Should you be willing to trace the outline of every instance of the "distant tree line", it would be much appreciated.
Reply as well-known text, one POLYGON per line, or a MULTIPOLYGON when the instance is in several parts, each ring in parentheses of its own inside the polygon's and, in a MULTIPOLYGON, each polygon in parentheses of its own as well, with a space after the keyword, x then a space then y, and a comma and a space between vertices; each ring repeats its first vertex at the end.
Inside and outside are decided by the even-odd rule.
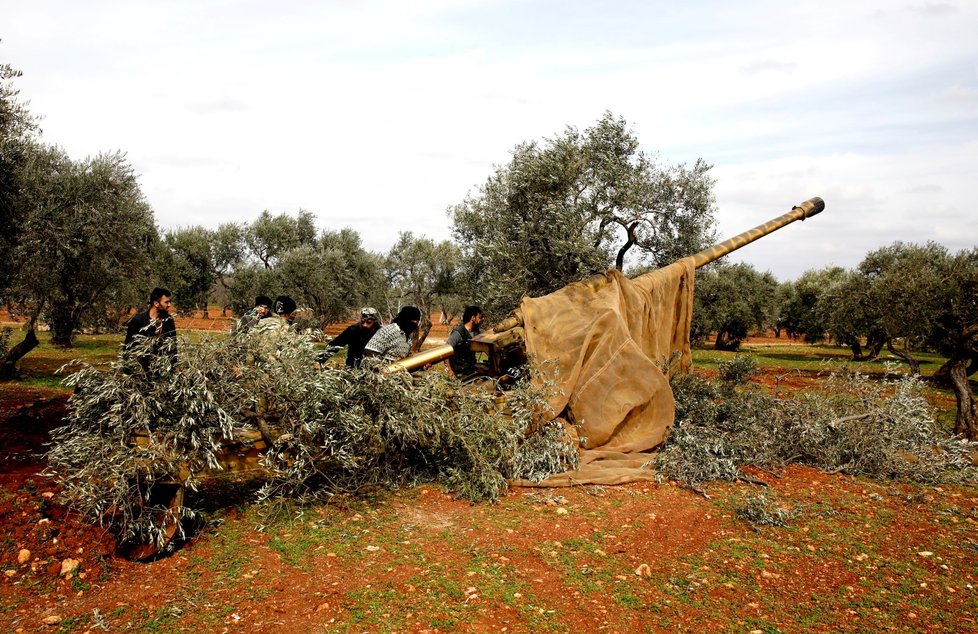
MULTIPOLYGON (((265 210, 252 222, 224 223, 215 229, 193 226, 160 230, 124 153, 112 152, 79 160, 41 141, 36 119, 19 99, 13 83, 20 72, 0 64, 0 304, 26 322, 24 338, 0 351, 0 374, 12 374, 17 361, 37 345, 37 324, 48 325, 55 345, 70 346, 77 332, 116 330, 154 285, 170 288, 179 311, 207 310, 210 304, 237 311, 250 307, 256 295, 290 294, 304 308, 310 327, 346 320, 362 305, 374 305, 390 318, 405 304, 419 306, 423 318, 414 343, 417 350, 429 332, 433 313, 451 318, 469 303, 482 305, 488 320, 500 319, 526 296, 540 296, 613 266, 634 275, 694 253, 715 242, 715 197, 708 163, 671 165, 643 151, 625 120, 608 112, 583 132, 572 126, 553 138, 517 144, 507 165, 498 166, 478 189, 448 211, 454 240, 438 242, 405 230, 387 253, 368 252, 354 229, 318 229, 312 211, 274 214, 265 210)), ((766 329, 813 343, 830 340, 848 347, 856 359, 874 358, 885 347, 919 372, 915 351, 932 349, 949 359, 938 374, 953 384, 959 405, 955 431, 976 437, 975 406, 968 379, 978 368, 978 249, 951 254, 942 245, 897 244, 872 252, 852 271, 836 267, 807 272, 794 282, 782 283, 746 264, 716 263, 697 273, 692 335, 699 340, 715 334, 715 346, 734 350, 751 332, 766 329)))
POLYGON ((918 352, 933 351, 947 359, 934 378, 952 385, 958 404, 954 433, 978 439, 978 418, 972 389, 968 377, 978 371, 978 247, 953 253, 933 242, 921 245, 898 242, 871 252, 852 270, 836 267, 807 271, 795 281, 779 283, 768 273, 760 273, 748 264, 718 264, 697 273, 692 335, 701 341, 714 334, 716 348, 734 350, 750 333, 768 330, 810 343, 834 343, 849 348, 854 360, 875 360, 884 348, 907 363, 912 374, 920 375, 918 352))

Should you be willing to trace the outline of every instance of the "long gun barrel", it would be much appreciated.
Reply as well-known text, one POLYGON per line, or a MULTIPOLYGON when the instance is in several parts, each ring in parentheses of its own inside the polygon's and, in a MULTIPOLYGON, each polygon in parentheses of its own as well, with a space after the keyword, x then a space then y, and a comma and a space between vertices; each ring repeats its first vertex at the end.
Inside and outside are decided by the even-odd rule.
MULTIPOLYGON (((819 197, 814 197, 796 206, 789 212, 756 227, 690 256, 693 260, 695 268, 699 268, 797 220, 804 220, 817 214, 824 210, 826 203, 819 197)), ((521 339, 523 320, 518 308, 509 316, 494 327, 494 332, 474 337, 469 346, 491 353, 512 345, 521 339)), ((392 372, 400 370, 412 371, 447 359, 455 354, 453 347, 446 344, 416 354, 386 366, 384 372, 392 372)))
POLYGON ((824 210, 825 204, 821 198, 814 197, 793 208, 790 212, 697 253, 692 256, 695 264, 695 268, 699 268, 797 220, 804 220, 817 214, 824 210))

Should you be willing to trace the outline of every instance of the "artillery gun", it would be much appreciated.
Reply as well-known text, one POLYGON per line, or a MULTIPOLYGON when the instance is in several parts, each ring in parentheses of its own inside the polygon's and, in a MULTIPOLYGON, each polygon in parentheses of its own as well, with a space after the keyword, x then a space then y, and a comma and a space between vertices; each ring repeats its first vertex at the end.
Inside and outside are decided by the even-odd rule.
MULTIPOLYGON (((511 315, 494 326, 491 332, 475 336, 468 342, 469 350, 486 358, 487 376, 504 377, 512 368, 525 364, 527 360, 525 346, 523 314, 517 308, 511 315)), ((812 217, 825 209, 825 203, 820 197, 814 197, 794 207, 790 212, 690 256, 695 268, 700 268, 722 257, 793 222, 812 217)), ((386 372, 414 371, 452 357, 456 351, 448 344, 422 351, 385 367, 386 372)))
MULTIPOLYGON (((473 337, 468 343, 470 350, 485 358, 487 368, 486 375, 500 379, 506 377, 512 369, 527 363, 523 314, 517 308, 512 314, 494 327, 490 332, 473 337)), ((179 511, 184 499, 184 484, 189 472, 171 474, 153 479, 151 494, 144 501, 146 509, 161 509, 169 516, 162 528, 162 537, 153 544, 132 544, 126 552, 128 557, 139 560, 150 558, 168 545, 179 532, 179 511)), ((692 268, 699 268, 797 220, 804 220, 823 211, 825 206, 822 198, 814 197, 794 207, 787 213, 684 259, 691 260, 692 268)), ((240 431, 235 441, 226 442, 216 458, 220 467, 207 472, 212 475, 261 470, 260 458, 269 448, 269 441, 261 431, 240 431)), ((454 356, 455 350, 451 345, 439 345, 383 367, 383 372, 416 371, 454 356)), ((139 436, 133 440, 138 444, 145 444, 149 438, 139 436)))

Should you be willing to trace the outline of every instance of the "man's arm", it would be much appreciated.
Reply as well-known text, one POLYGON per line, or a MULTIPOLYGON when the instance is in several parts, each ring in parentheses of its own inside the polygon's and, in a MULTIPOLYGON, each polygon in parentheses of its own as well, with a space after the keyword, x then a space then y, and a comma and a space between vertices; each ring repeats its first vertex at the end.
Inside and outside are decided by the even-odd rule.
POLYGON ((141 317, 142 313, 138 313, 132 317, 127 324, 127 330, 124 342, 124 347, 129 347, 132 342, 143 326, 141 317))

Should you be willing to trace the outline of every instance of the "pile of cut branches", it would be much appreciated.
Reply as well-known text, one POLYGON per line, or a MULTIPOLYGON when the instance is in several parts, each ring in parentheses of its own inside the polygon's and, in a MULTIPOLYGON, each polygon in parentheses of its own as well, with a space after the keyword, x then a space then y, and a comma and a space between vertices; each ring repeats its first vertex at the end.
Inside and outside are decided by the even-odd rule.
POLYGON ((831 374, 821 387, 780 399, 747 382, 756 372, 756 362, 748 355, 739 355, 733 361, 720 365, 717 380, 693 375, 675 376, 672 384, 676 401, 676 424, 666 444, 652 463, 663 475, 693 486, 709 480, 729 480, 743 478, 742 467, 754 466, 770 470, 792 463, 801 463, 832 472, 925 483, 950 482, 974 482, 978 473, 970 458, 974 445, 951 435, 937 424, 933 410, 923 395, 921 380, 908 375, 895 378, 874 379, 842 369, 831 374))
POLYGON ((181 339, 176 350, 134 349, 103 370, 83 363, 65 382, 73 388, 66 425, 54 431, 48 464, 72 505, 96 521, 112 526, 126 542, 161 543, 164 524, 198 514, 192 508, 151 508, 156 485, 174 479, 194 491, 204 479, 221 471, 221 449, 260 429, 269 447, 261 458, 265 482, 258 499, 281 498, 304 500, 330 494, 393 487, 420 481, 442 483, 465 499, 494 500, 506 489, 508 479, 539 480, 576 466, 577 446, 558 423, 547 421, 546 389, 534 388, 528 380, 519 381, 503 402, 494 383, 466 387, 440 371, 411 376, 337 367, 315 368, 317 349, 308 336, 284 333, 275 335, 209 338, 195 343, 181 339))

